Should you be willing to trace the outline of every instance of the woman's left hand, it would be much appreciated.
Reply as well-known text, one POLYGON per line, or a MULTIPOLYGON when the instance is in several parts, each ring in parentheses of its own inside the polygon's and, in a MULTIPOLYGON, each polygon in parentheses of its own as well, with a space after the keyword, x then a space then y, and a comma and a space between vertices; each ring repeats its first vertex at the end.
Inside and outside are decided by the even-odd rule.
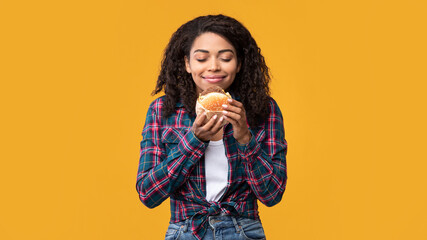
POLYGON ((224 112, 223 110, 224 118, 225 119, 231 123, 233 127, 233 135, 236 140, 241 144, 246 144, 250 141, 251 135, 247 125, 247 122, 245 110, 242 103, 234 99, 228 99, 228 104, 223 106, 224 112))

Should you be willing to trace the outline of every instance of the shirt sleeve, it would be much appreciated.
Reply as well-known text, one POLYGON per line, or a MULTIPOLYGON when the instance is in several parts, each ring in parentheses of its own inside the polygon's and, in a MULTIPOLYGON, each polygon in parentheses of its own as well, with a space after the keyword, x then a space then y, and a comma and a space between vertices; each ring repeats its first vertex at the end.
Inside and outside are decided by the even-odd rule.
POLYGON ((287 179, 287 168, 286 164, 287 144, 285 137, 282 114, 276 102, 271 98, 270 109, 270 114, 265 124, 265 128, 257 135, 251 130, 252 137, 249 142, 245 145, 238 144, 238 152, 244 164, 248 183, 254 193, 261 202, 267 206, 272 206, 280 202, 286 187, 287 179))
POLYGON ((190 129, 185 131, 182 138, 173 138, 176 144, 166 155, 166 145, 161 141, 162 131, 162 122, 160 116, 155 111, 159 109, 154 101, 148 110, 144 127, 142 133, 143 138, 140 145, 140 157, 137 178, 136 189, 139 195, 141 202, 149 208, 153 208, 159 205, 165 200, 178 188, 187 180, 190 173, 203 154, 207 144, 199 140, 190 129))

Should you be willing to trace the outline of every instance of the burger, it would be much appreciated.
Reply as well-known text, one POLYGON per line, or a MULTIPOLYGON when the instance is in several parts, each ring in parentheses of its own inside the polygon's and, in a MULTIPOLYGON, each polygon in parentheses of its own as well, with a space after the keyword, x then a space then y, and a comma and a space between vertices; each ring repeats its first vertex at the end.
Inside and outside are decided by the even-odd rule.
POLYGON ((232 99, 231 95, 227 92, 227 94, 221 87, 215 86, 213 86, 200 93, 196 103, 196 114, 198 115, 206 111, 206 115, 208 120, 215 115, 219 116, 220 118, 223 114, 222 112, 223 110, 222 104, 228 104, 228 99, 232 99))

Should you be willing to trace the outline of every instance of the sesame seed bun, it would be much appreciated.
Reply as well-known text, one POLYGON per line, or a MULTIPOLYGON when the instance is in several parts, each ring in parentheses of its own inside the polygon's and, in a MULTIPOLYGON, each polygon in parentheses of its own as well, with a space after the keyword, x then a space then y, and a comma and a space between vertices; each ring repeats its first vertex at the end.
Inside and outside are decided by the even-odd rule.
POLYGON ((208 113, 207 114, 207 119, 209 119, 215 115, 219 115, 217 116, 220 117, 223 115, 222 112, 223 108, 222 107, 223 104, 228 104, 227 100, 232 98, 229 93, 226 93, 222 88, 215 86, 216 87, 211 87, 202 92, 197 100, 196 107, 196 114, 198 115, 204 112, 208 113))

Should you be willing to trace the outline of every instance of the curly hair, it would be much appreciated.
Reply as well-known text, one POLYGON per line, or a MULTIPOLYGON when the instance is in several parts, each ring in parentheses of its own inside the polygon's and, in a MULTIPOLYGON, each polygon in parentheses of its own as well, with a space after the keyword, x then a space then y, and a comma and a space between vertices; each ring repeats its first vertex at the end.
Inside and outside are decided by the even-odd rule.
POLYGON ((234 94, 244 105, 248 122, 250 126, 255 126, 263 122, 267 117, 269 113, 269 104, 270 92, 269 87, 270 77, 269 70, 258 46, 248 30, 239 22, 233 18, 222 15, 208 15, 195 18, 181 26, 172 36, 165 50, 162 61, 160 72, 155 89, 152 93, 153 96, 164 89, 165 97, 162 116, 167 117, 176 111, 175 108, 177 102, 181 102, 189 113, 194 115, 197 96, 196 86, 191 75, 186 71, 184 57, 189 57, 191 48, 194 41, 197 37, 204 33, 209 32, 217 34, 227 39, 233 46, 236 49, 237 59, 241 67, 229 89, 225 89, 234 94))

